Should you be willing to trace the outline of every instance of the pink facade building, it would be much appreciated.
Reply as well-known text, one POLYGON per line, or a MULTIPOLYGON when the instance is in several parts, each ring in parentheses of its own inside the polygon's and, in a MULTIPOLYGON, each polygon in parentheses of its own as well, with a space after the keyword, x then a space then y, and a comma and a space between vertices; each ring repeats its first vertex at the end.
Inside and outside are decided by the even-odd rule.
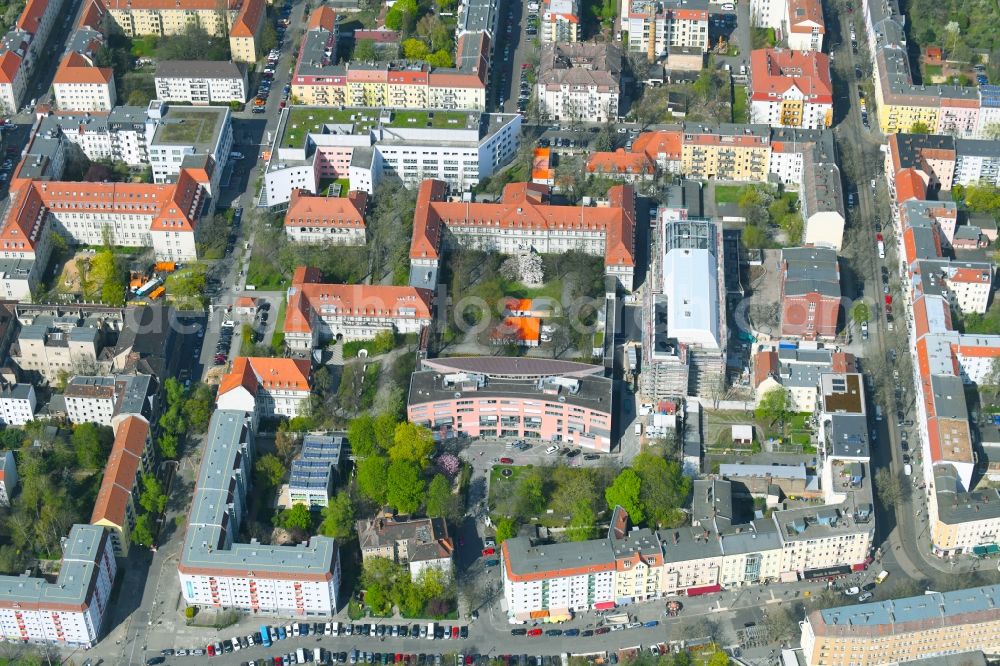
POLYGON ((576 445, 589 450, 609 452, 612 444, 612 380, 604 377, 603 367, 559 360, 497 357, 466 357, 423 360, 421 370, 412 374, 408 400, 408 418, 411 422, 431 428, 438 440, 464 436, 539 440, 576 445))

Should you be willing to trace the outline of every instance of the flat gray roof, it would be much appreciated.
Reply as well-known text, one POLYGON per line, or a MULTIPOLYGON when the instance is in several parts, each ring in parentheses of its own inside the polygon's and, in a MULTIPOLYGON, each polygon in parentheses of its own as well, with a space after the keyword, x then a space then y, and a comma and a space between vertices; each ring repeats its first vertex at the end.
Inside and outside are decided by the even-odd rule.
POLYGON ((175 60, 171 61, 158 61, 155 76, 157 78, 194 78, 217 79, 243 79, 243 74, 239 65, 230 61, 207 61, 185 60, 175 60))
POLYGON ((852 631, 868 628, 879 628, 880 635, 910 632, 914 630, 913 622, 925 626, 937 626, 954 624, 956 616, 981 613, 993 619, 1000 617, 1000 584, 941 593, 933 593, 893 600, 852 605, 818 611, 819 617, 824 625, 842 627, 852 631))

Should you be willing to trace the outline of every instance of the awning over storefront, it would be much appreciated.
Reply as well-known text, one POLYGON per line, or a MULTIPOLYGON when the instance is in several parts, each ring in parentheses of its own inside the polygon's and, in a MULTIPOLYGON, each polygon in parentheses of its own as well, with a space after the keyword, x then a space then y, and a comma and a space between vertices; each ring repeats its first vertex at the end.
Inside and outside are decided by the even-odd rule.
POLYGON ((545 610, 539 611, 530 611, 530 619, 541 619, 545 618, 549 616, 549 611, 545 610))
POLYGON ((722 587, 719 583, 714 585, 688 588, 686 592, 687 596, 698 596, 700 595, 718 592, 722 590, 722 587))
POLYGON ((851 572, 851 567, 847 565, 840 565, 838 566, 808 570, 803 572, 803 579, 814 579, 821 578, 844 575, 851 572))
POLYGON ((595 610, 610 610, 615 608, 616 606, 615 602, 611 601, 601 602, 595 604, 594 607, 595 610))
POLYGON ((561 610, 555 611, 554 609, 544 621, 547 623, 556 623, 570 621, 572 618, 572 613, 567 610, 561 610))
POLYGON ((972 554, 978 557, 994 556, 1000 553, 1000 546, 993 544, 983 546, 975 546, 972 550, 972 554))
POLYGON ((867 568, 867 564, 865 563, 860 563, 858 564, 852 565, 851 570, 855 572, 858 572, 863 571, 867 568))

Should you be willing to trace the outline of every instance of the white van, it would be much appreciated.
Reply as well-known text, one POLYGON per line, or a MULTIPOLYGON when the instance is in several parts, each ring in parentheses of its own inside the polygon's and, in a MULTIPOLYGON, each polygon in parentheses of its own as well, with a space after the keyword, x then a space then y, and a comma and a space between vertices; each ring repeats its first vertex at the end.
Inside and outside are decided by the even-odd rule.
POLYGON ((642 433, 642 424, 637 422, 634 426, 634 434, 639 437, 642 433))
POLYGON ((305 650, 302 648, 297 648, 295 655, 296 659, 296 663, 300 664, 304 664, 306 661, 305 650))
POLYGON ((435 636, 435 622, 431 622, 427 624, 426 632, 427 630, 427 640, 434 640, 435 636))
POLYGON ((911 464, 907 463, 908 464, 904 464, 904 474, 907 476, 911 476, 912 472, 912 468, 911 464))

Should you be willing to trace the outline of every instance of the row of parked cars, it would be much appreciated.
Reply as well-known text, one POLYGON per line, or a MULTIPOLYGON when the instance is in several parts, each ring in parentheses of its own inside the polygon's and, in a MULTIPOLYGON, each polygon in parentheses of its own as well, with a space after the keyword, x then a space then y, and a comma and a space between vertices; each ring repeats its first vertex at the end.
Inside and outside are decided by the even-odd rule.
POLYGON ((656 628, 659 624, 659 620, 652 620, 645 622, 637 622, 613 624, 592 629, 579 629, 573 628, 564 630, 555 628, 546 630, 539 628, 516 628, 511 630, 511 636, 519 636, 538 637, 544 635, 550 637, 587 637, 606 634, 610 632, 642 628, 656 628))
MULTIPOLYGON (((269 52, 267 62, 255 97, 253 102, 252 113, 264 113, 266 109, 266 103, 271 91, 272 84, 284 41, 285 33, 289 24, 289 19, 291 11, 291 3, 286 1, 281 10, 281 16, 276 27, 277 41, 277 46, 269 52)), ((281 109, 287 103, 290 87, 286 86, 283 92, 283 98, 280 104, 281 109)))

